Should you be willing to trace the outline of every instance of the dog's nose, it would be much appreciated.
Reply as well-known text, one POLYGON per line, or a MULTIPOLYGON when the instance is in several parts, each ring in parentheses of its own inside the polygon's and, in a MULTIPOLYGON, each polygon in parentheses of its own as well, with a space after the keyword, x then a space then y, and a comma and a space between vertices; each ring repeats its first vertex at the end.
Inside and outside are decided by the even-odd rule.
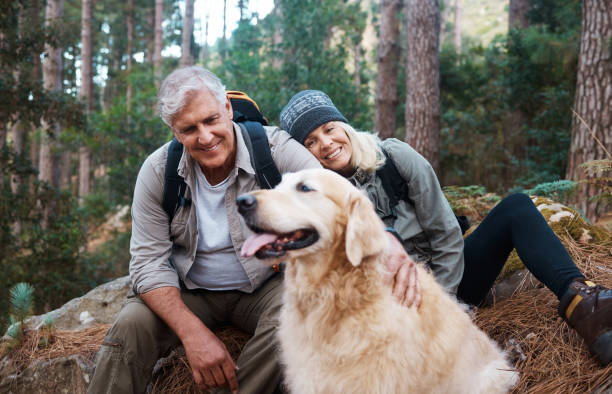
POLYGON ((256 208, 257 204, 257 201, 255 197, 251 194, 242 194, 244 195, 240 195, 237 199, 238 211, 243 215, 251 211, 256 208))

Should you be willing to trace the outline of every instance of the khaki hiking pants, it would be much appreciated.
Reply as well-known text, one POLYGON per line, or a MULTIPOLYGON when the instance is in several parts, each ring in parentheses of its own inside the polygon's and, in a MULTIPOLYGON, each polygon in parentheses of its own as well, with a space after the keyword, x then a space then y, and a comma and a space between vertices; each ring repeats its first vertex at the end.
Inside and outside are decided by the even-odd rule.
MULTIPOLYGON (((282 379, 281 369, 279 365, 276 333, 282 296, 282 275, 276 274, 263 284, 261 288, 250 294, 237 291, 208 291, 204 290, 181 292, 186 305, 211 329, 228 323, 248 333, 253 335, 243 349, 237 361, 238 371, 239 393, 244 394, 275 393, 282 379)), ((179 339, 159 317, 153 313, 138 296, 128 298, 108 332, 98 355, 98 360, 94 375, 88 389, 88 393, 144 393, 151 379, 153 368, 158 359, 165 356, 179 344, 179 339)), ((219 393, 229 393, 226 388, 219 393)))

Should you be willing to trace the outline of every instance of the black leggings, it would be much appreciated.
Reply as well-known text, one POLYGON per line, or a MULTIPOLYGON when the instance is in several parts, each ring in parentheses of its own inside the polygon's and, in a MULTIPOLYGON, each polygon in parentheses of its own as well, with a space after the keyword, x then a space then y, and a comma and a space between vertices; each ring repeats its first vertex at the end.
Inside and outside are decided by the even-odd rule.
POLYGON ((528 196, 521 194, 514 194, 501 201, 487 216, 474 232, 466 238, 464 247, 465 267, 463 276, 458 289, 457 297, 470 305, 478 305, 485 297, 504 265, 512 249, 516 248, 518 254, 524 264, 535 277, 561 298, 574 278, 583 276, 557 237, 528 196))

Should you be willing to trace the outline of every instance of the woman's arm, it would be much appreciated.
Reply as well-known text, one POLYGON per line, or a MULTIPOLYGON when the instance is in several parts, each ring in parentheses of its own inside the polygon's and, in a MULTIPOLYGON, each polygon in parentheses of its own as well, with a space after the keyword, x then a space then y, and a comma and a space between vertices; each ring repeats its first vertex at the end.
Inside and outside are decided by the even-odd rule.
MULTIPOLYGON (((432 255, 431 267, 438 282, 450 292, 455 294, 463 273, 464 264, 463 255, 463 240, 460 229, 455 216, 441 189, 436 175, 428 161, 406 143, 393 139, 389 139, 384 142, 384 149, 393 161, 402 177, 408 184, 408 194, 409 204, 413 205, 417 219, 430 244, 432 255)), ((403 240, 407 238, 400 234, 403 240)))

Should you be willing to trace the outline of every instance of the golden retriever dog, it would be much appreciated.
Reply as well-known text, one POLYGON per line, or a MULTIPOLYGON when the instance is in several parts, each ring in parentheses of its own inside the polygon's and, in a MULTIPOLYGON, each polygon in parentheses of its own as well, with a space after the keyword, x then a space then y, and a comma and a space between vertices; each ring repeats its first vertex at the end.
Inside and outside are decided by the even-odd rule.
POLYGON ((418 275, 422 290, 422 301, 419 308, 402 306, 393 298, 391 285, 383 281, 386 250, 388 239, 370 201, 346 179, 328 170, 306 170, 286 175, 274 190, 261 190, 238 197, 238 207, 246 223, 255 233, 244 242, 242 255, 255 255, 272 263, 286 262, 284 299, 279 328, 282 361, 286 367, 286 384, 292 393, 381 393, 505 393, 516 383, 518 375, 508 363, 497 345, 474 325, 462 306, 440 286, 429 272, 419 266, 418 275))

